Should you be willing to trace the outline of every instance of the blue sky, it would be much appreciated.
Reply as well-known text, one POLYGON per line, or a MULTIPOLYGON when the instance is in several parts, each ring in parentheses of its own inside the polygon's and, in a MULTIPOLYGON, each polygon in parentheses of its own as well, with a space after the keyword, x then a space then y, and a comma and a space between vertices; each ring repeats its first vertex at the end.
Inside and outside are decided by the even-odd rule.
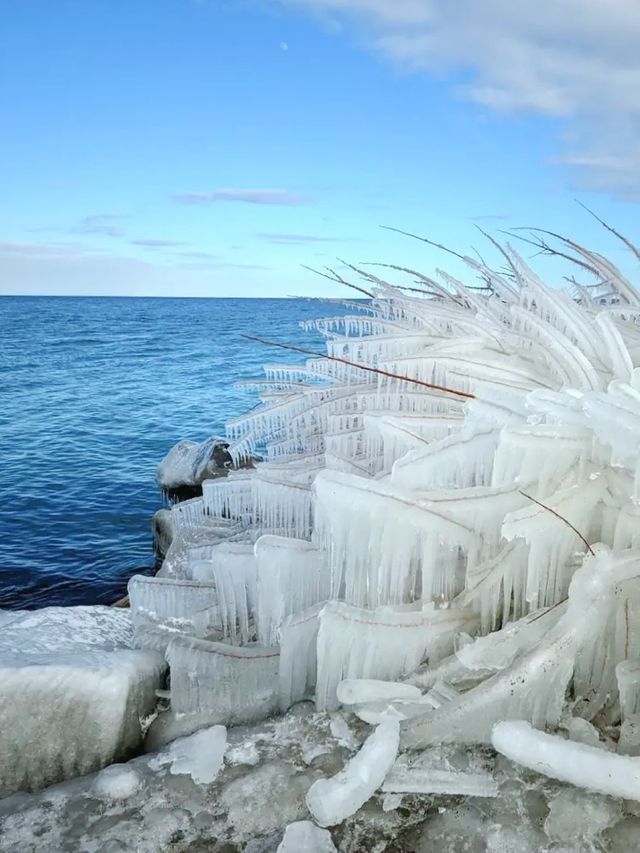
MULTIPOLYGON (((401 263, 431 272, 440 264, 461 271, 436 250, 378 227, 389 225, 427 235, 463 251, 483 244, 475 224, 491 231, 534 224, 564 232, 609 254, 631 274, 635 269, 620 247, 574 202, 577 197, 630 237, 637 237, 640 152, 635 96, 635 86, 638 13, 624 0, 617 0, 603 25, 596 0, 582 3, 582 23, 558 40, 564 10, 568 15, 575 0, 560 0, 550 21, 509 14, 521 3, 479 0, 461 27, 448 17, 452 4, 459 15, 471 0, 289 0, 285 2, 195 0, 0 0, 0 164, 0 293, 233 296, 346 295, 345 290, 305 271, 301 265, 340 267, 338 260, 401 263), (611 71, 611 90, 603 90, 597 62, 611 71), (597 38, 597 55, 587 54, 597 38), (482 19, 472 13, 485 5, 482 19)), ((566 271, 545 265, 551 276, 566 271)))

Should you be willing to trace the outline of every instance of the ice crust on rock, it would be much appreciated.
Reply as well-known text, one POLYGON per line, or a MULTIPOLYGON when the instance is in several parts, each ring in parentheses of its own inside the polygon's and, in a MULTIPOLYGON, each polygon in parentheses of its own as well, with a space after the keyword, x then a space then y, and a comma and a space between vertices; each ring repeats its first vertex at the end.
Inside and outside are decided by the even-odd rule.
POLYGON ((126 757, 141 744, 143 735, 140 719, 152 712, 156 703, 155 691, 159 687, 165 666, 162 656, 151 650, 131 649, 133 637, 127 610, 103 607, 80 607, 75 608, 45 608, 38 611, 17 613, 0 628, 0 796, 21 789, 31 790, 75 776, 84 774, 126 757))
POLYGON ((355 813, 375 792, 379 788, 397 756, 399 741, 399 725, 397 721, 387 720, 378 725, 374 731, 367 739, 360 750, 337 775, 329 779, 321 779, 314 783, 307 793, 306 802, 310 812, 320 826, 332 826, 342 822, 346 818, 355 813))

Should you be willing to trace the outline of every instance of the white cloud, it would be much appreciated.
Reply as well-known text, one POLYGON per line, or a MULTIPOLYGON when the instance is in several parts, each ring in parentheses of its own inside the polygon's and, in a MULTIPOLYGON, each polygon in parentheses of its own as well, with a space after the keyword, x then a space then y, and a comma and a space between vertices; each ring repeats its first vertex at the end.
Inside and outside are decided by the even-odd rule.
POLYGON ((178 241, 166 239, 148 238, 142 238, 129 241, 133 245, 151 248, 167 248, 187 245, 189 244, 182 241, 178 241))
POLYGON ((220 201, 239 202, 264 205, 283 205, 287 206, 303 204, 305 200, 301 195, 282 189, 247 189, 232 188, 228 189, 219 189, 211 191, 185 192, 173 195, 175 201, 190 204, 207 204, 220 201))
POLYGON ((560 0, 538 3, 525 0, 326 0, 283 0, 286 4, 310 10, 341 24, 351 21, 358 24, 372 47, 403 68, 466 81, 456 88, 465 97, 499 112, 527 111, 565 120, 566 131, 564 162, 579 169, 582 182, 589 187, 609 190, 627 197, 640 197, 640 2, 636 0, 560 0))

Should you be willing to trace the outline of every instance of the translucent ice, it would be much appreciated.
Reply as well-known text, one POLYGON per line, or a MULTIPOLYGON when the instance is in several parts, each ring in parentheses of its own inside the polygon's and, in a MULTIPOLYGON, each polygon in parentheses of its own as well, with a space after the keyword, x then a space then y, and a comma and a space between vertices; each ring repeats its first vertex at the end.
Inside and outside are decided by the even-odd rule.
POLYGON ((300 821, 287 825, 283 838, 275 853, 337 853, 329 832, 316 826, 311 821, 300 821))
POLYGON ((334 826, 356 812, 374 793, 380 786, 392 766, 397 754, 399 742, 399 727, 397 721, 388 720, 380 724, 365 742, 357 755, 349 761, 345 768, 332 778, 319 780, 312 785, 306 796, 307 806, 318 824, 322 826, 334 826))

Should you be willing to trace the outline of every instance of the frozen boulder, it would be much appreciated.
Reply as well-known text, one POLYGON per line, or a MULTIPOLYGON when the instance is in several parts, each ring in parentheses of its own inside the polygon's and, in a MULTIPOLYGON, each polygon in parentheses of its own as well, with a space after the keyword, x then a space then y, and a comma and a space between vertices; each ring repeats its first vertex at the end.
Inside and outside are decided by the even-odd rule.
POLYGON ((211 437, 201 443, 185 440, 178 442, 169 452, 157 468, 156 477, 161 488, 170 491, 186 486, 199 486, 203 480, 226 475, 227 471, 232 465, 232 459, 227 449, 229 444, 223 439, 218 437, 211 437))
POLYGON ((156 702, 155 691, 159 686, 166 664, 157 652, 131 649, 132 633, 129 614, 127 610, 105 607, 50 608, 29 612, 21 612, 13 620, 0 623, 0 796, 19 790, 31 790, 96 770, 128 756, 142 741, 142 719, 153 711, 156 702))

